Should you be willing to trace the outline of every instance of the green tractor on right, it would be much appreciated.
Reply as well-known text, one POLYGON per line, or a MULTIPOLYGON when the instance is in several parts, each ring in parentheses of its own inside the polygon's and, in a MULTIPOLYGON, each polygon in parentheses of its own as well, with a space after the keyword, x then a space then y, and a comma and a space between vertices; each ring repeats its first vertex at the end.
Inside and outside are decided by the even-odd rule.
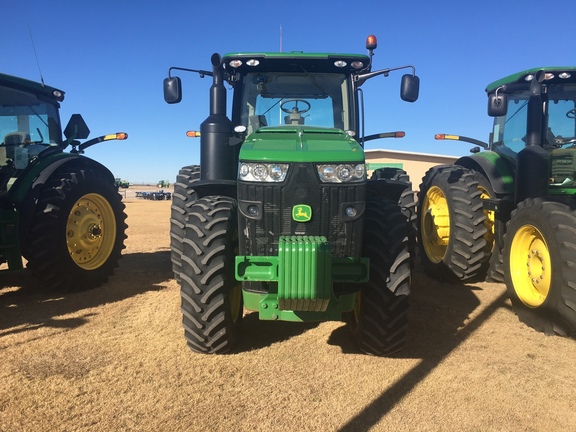
POLYGON ((494 82, 486 88, 488 99, 488 114, 495 119, 488 143, 462 136, 438 134, 435 138, 465 141, 476 145, 471 151, 472 155, 461 157, 452 165, 435 166, 425 174, 418 195, 418 237, 421 260, 425 271, 436 279, 451 281, 476 281, 485 279, 505 283, 514 310, 520 320, 538 331, 572 337, 576 336, 576 67, 542 67, 519 72, 494 82))

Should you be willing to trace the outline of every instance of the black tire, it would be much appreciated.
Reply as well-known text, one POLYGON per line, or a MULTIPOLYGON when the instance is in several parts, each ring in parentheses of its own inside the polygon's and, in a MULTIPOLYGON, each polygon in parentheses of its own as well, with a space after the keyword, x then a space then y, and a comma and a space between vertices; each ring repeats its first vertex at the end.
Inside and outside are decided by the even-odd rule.
MULTIPOLYGON (((504 283, 504 272, 502 258, 502 252, 496 240, 496 215, 494 211, 482 210, 486 216, 484 223, 487 232, 483 235, 486 242, 484 250, 484 260, 489 260, 486 270, 486 280, 490 282, 504 283)), ((478 188, 480 191, 482 200, 487 199, 496 198, 496 194, 492 186, 486 177, 479 173, 475 173, 475 177, 478 181, 478 188)))
POLYGON ((489 265, 486 277, 486 282, 503 283, 505 282, 503 258, 503 254, 501 249, 499 248, 497 244, 494 244, 492 252, 490 258, 489 265))
POLYGON ((409 249, 411 257, 411 266, 413 269, 417 253, 417 204, 415 198, 415 193, 412 188, 412 183, 409 176, 406 171, 398 168, 388 167, 383 167, 373 171, 371 180, 383 180, 387 182, 389 187, 384 188, 385 193, 383 198, 392 199, 397 199, 399 204, 408 224, 408 229, 409 249), (389 195, 386 191, 390 191, 389 195))
POLYGON ((241 283, 236 280, 234 274, 234 261, 238 248, 237 225, 237 205, 235 200, 222 196, 200 198, 190 206, 187 219, 181 264, 181 304, 184 331, 188 346, 195 352, 221 354, 230 351, 236 344, 241 334, 243 309, 241 283))
POLYGON ((576 336, 576 241, 576 213, 564 204, 538 199, 530 198, 518 204, 508 224, 504 242, 505 281, 514 311, 520 320, 536 330, 549 334, 576 336))
POLYGON ((38 199, 35 211, 22 254, 28 261, 27 266, 35 277, 42 281, 46 288, 53 290, 81 290, 96 287, 106 282, 118 264, 124 244, 126 224, 125 207, 112 180, 108 182, 102 173, 91 169, 71 168, 57 170, 44 185, 38 199))
POLYGON ((404 346, 408 324, 409 297, 411 280, 411 270, 405 219, 395 201, 370 201, 366 203, 363 256, 370 258, 370 281, 364 284, 356 297, 355 307, 349 318, 353 339, 358 349, 365 353, 380 356, 389 356, 401 350, 404 346))
POLYGON ((430 169, 424 176, 418 197, 418 239, 421 261, 427 273, 439 280, 458 281, 467 281, 484 279, 489 264, 486 239, 487 229, 485 225, 486 215, 483 210, 478 178, 479 174, 465 168, 456 166, 441 166, 430 169))
POLYGON ((192 186, 200 179, 200 166, 194 165, 184 167, 180 170, 175 182, 172 197, 170 224, 171 259, 174 278, 178 281, 180 280, 182 247, 184 236, 186 220, 186 216, 189 208, 196 200, 196 194, 192 186))

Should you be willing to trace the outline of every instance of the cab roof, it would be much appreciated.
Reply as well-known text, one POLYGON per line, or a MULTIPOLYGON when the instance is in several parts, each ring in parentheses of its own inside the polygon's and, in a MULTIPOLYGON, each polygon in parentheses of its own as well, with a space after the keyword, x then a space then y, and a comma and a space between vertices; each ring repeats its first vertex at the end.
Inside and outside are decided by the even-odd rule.
POLYGON ((370 59, 367 55, 355 54, 321 53, 287 52, 255 52, 251 53, 232 53, 224 55, 222 59, 225 69, 229 72, 235 71, 240 73, 259 72, 277 71, 296 72, 322 72, 343 73, 348 74, 362 71, 367 73, 370 63, 370 59))
POLYGON ((26 79, 1 73, 0 74, 0 86, 4 86, 16 89, 22 91, 30 92, 40 96, 43 96, 58 101, 64 100, 64 91, 58 89, 47 85, 26 79))
POLYGON ((576 83, 576 66, 556 66, 552 67, 538 67, 529 69, 519 72, 513 74, 493 82, 486 87, 486 92, 491 93, 503 85, 518 84, 528 84, 534 76, 539 72, 543 72, 546 74, 550 74, 549 77, 545 78, 545 82, 550 83, 576 83))

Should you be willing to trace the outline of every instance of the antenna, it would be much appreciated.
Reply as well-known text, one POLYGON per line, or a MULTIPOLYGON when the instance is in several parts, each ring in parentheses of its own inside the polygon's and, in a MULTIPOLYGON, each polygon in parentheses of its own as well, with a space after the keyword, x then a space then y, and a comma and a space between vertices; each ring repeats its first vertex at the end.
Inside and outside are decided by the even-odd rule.
POLYGON ((280 52, 284 51, 283 50, 282 43, 283 45, 283 38, 282 29, 282 25, 280 25, 280 52))
POLYGON ((40 79, 43 86, 45 85, 44 82, 38 58, 36 51, 34 42, 30 28, 29 24, 27 24, 30 37, 34 53, 39 71, 40 75, 40 79))

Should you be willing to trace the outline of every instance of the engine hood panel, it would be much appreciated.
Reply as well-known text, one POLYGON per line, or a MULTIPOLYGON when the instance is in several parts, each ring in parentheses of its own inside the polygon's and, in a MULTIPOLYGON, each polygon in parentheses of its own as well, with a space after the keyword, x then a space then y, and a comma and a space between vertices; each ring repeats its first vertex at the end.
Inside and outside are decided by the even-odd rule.
POLYGON ((364 162, 365 158, 363 149, 355 140, 339 129, 301 126, 283 126, 281 127, 265 127, 260 129, 248 136, 242 146, 240 153, 240 160, 246 161, 297 162, 364 162))

